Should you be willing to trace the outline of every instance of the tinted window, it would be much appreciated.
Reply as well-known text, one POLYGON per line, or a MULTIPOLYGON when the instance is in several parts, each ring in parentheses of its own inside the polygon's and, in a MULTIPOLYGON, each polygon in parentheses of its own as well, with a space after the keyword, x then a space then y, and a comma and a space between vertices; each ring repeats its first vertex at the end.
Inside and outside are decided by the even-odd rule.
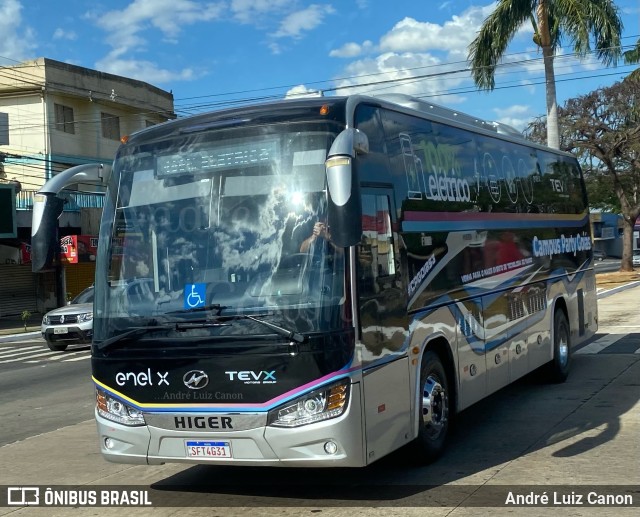
POLYGON ((92 286, 87 288, 72 300, 71 304, 93 303, 94 293, 94 287, 92 286))
POLYGON ((404 210, 456 212, 463 211, 533 213, 582 213, 586 207, 583 183, 577 161, 570 157, 528 147, 525 140, 520 143, 486 135, 388 110, 380 110, 391 172, 386 181, 391 179, 399 196, 398 205, 404 210))
POLYGON ((539 151, 538 157, 542 174, 540 190, 546 202, 547 211, 556 213, 580 214, 586 209, 586 203, 580 171, 575 160, 561 155, 555 155, 549 152, 539 151))

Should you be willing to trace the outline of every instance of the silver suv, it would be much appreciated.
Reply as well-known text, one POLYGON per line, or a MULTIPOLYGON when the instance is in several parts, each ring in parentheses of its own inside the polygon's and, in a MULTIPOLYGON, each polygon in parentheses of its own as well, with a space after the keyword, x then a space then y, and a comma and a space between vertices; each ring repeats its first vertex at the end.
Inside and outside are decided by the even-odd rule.
POLYGON ((638 249, 633 251, 632 260, 632 265, 635 266, 640 266, 640 249, 638 249))
POLYGON ((64 351, 69 344, 85 344, 91 342, 93 331, 93 307, 94 289, 92 285, 84 290, 67 305, 53 310, 45 314, 42 321, 41 330, 42 336, 46 341, 50 349, 54 351, 64 351))

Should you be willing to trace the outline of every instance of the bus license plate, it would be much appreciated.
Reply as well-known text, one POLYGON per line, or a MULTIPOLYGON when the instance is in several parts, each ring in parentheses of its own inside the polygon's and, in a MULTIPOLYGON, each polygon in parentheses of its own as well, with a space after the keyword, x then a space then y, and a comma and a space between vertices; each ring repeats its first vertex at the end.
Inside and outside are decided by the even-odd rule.
POLYGON ((202 441, 186 441, 187 457, 216 458, 232 458, 230 442, 202 441))
POLYGON ((57 327, 55 328, 54 329, 54 334, 67 334, 68 332, 68 328, 66 327, 57 327))

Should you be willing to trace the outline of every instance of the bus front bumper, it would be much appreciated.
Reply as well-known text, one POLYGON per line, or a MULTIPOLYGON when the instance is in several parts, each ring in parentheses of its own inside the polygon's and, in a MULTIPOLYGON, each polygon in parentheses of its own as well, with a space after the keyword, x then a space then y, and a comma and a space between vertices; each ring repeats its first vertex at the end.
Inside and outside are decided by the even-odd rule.
POLYGON ((351 396, 346 411, 339 417, 299 427, 289 428, 266 426, 266 413, 255 415, 262 424, 253 428, 232 431, 204 429, 177 430, 155 425, 154 422, 167 422, 176 417, 186 422, 189 417, 207 420, 212 417, 222 419, 236 416, 217 413, 177 413, 157 415, 150 414, 148 425, 136 427, 125 426, 105 419, 96 412, 96 416, 101 452, 106 460, 117 463, 157 465, 171 463, 262 466, 337 467, 360 467, 366 464, 364 437, 359 384, 351 384, 351 396), (226 445, 220 449, 226 451, 232 457, 196 457, 189 455, 195 444, 209 444, 226 445))

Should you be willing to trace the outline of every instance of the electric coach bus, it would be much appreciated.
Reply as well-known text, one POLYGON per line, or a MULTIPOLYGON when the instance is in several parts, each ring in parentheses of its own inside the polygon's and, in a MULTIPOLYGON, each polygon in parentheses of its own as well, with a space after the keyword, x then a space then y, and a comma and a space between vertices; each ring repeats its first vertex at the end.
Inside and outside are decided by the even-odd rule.
POLYGON ((264 466, 349 467, 366 466, 406 444, 420 460, 431 461, 442 452, 454 414, 541 366, 555 382, 567 378, 573 348, 597 332, 597 307, 588 206, 580 169, 575 157, 527 141, 514 130, 411 98, 351 96, 299 99, 241 107, 174 120, 123 138, 111 169, 87 165, 70 169, 51 179, 39 193, 34 210, 33 239, 34 271, 49 266, 55 258, 55 227, 62 204, 57 192, 75 182, 104 181, 107 193, 100 229, 95 284, 92 374, 96 396, 95 415, 102 455, 112 462, 152 464, 171 462, 264 466))

